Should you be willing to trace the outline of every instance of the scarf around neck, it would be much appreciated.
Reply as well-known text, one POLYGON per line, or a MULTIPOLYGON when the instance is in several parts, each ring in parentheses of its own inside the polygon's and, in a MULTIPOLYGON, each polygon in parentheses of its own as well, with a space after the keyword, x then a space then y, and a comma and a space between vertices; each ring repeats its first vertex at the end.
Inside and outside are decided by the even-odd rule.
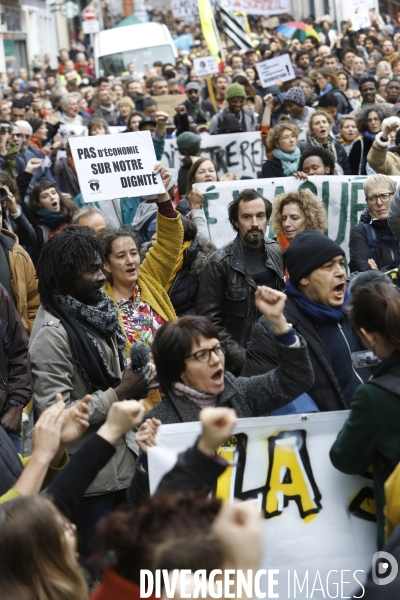
POLYGON ((362 133, 362 137, 374 141, 376 137, 377 133, 372 133, 368 131, 366 131, 362 133))
POLYGON ((287 153, 277 148, 273 149, 273 154, 277 159, 281 161, 283 171, 285 176, 290 176, 298 170, 298 166, 301 154, 299 147, 295 147, 297 148, 291 153, 287 153))
POLYGON ((330 92, 334 89, 333 86, 333 85, 330 81, 325 88, 325 89, 320 92, 320 96, 322 96, 330 92))
POLYGON ((120 378, 115 376, 110 367, 109 361, 105 355, 101 346, 97 340, 88 329, 88 326, 96 329, 103 338, 111 338, 115 333, 121 372, 125 367, 125 351, 126 339, 118 320, 118 312, 111 298, 104 292, 100 290, 98 303, 94 306, 84 304, 71 296, 55 291, 52 303, 44 304, 45 308, 59 320, 67 331, 70 347, 85 388, 89 394, 97 390, 106 391, 109 387, 114 387, 120 383, 120 378))
POLYGON ((344 302, 341 307, 337 309, 312 301, 304 294, 288 279, 286 283, 286 292, 288 296, 292 297, 292 298, 299 309, 304 312, 313 320, 321 323, 329 321, 333 321, 340 324, 345 318, 345 306, 351 297, 346 289, 346 292, 344 302))
POLYGON ((213 407, 217 404, 218 395, 214 395, 199 391, 192 387, 183 383, 178 381, 178 382, 173 383, 172 388, 175 395, 180 396, 186 396, 201 408, 213 407))
POLYGON ((40 209, 35 209, 35 213, 38 217, 40 223, 45 225, 49 227, 50 229, 54 229, 66 223, 66 217, 62 216, 60 210, 59 212, 51 211, 47 209, 43 208, 38 208, 40 209))
POLYGON ((320 147, 325 148, 330 151, 333 155, 335 159, 335 162, 337 162, 337 154, 333 139, 330 134, 329 136, 328 134, 328 139, 326 144, 323 144, 317 140, 315 134, 311 134, 308 136, 311 145, 320 147))

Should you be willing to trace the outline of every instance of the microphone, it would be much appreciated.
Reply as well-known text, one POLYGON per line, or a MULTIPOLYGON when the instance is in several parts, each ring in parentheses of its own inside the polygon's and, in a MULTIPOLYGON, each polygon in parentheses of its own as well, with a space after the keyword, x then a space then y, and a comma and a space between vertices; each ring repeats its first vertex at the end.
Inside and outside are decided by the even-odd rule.
POLYGON ((149 363, 150 357, 150 349, 148 345, 140 341, 138 341, 132 345, 130 349, 131 366, 132 371, 138 371, 145 367, 149 363))

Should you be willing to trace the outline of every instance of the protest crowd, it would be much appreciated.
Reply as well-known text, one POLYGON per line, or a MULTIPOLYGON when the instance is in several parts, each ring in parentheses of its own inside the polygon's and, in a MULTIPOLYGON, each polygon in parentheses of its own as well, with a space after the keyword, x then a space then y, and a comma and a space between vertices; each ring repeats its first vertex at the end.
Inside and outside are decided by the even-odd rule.
MULTIPOLYGON (((61 49, 57 71, 45 59, 41 67, 2 74, 0 96, 0 597, 4 600, 113 600, 139 598, 140 570, 257 569, 262 555, 261 516, 253 503, 222 504, 215 494, 217 480, 230 466, 219 450, 243 418, 349 411, 329 454, 331 465, 346 476, 362 476, 371 467, 376 516, 376 550, 386 550, 400 561, 400 274, 400 60, 400 16, 369 12, 370 25, 356 31, 350 20, 337 24, 329 14, 304 19, 305 30, 292 37, 281 32, 291 15, 279 15, 274 26, 264 17, 233 18, 242 35, 233 39, 217 15, 220 42, 216 71, 199 75, 199 60, 213 55, 198 17, 189 26, 163 9, 152 10, 152 21, 166 24, 173 38, 192 34, 191 47, 178 50, 175 64, 156 62, 140 71, 130 62, 120 74, 96 75, 92 50, 83 37, 70 52, 61 49), (89 150, 96 135, 123 172, 127 196, 93 201, 82 192, 75 144, 89 150), (202 432, 151 492, 150 458, 161 425, 185 424, 200 421, 202 432), (360 194, 348 241, 332 236, 332 213, 312 182, 358 181, 360 194), (117 156, 109 140, 128 138, 132 153, 140 142, 137 132, 150 132, 154 164, 143 185, 159 182, 163 191, 143 195, 136 156, 117 156), (220 245, 209 215, 211 193, 229 188, 233 195, 223 215, 231 240, 220 245), (259 163, 246 174, 238 162, 227 160, 226 147, 242 140, 260 141, 259 163), (289 75, 268 80, 268 67, 286 59, 289 75), (276 185, 276 196, 265 196, 260 185, 276 185), (212 142, 220 146, 220 154, 206 151, 212 142)), ((364 587, 366 600, 400 598, 400 578, 381 588, 369 572, 364 587)))

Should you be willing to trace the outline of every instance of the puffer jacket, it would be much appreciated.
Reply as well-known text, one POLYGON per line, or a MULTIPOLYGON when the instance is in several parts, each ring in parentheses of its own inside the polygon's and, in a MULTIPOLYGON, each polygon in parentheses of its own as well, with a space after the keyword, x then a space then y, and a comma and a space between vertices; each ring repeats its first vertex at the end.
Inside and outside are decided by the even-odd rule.
POLYGON ((372 269, 368 263, 368 259, 374 259, 379 269, 391 266, 398 266, 400 263, 400 254, 399 243, 390 228, 387 219, 380 220, 372 218, 370 211, 367 207, 361 214, 359 223, 353 227, 350 233, 349 249, 350 253, 350 258, 349 267, 351 272, 359 272, 372 269), (372 228, 375 235, 374 253, 368 245, 367 232, 364 224, 368 225, 372 228))
MULTIPOLYGON (((86 396, 86 390, 71 350, 68 335, 61 322, 41 305, 39 309, 29 343, 28 362, 28 371, 32 387, 35 411, 39 414, 53 404, 56 393, 61 393, 68 409, 86 396)), ((85 492, 85 497, 109 493, 127 488, 135 465, 134 453, 130 450, 133 434, 129 432, 115 443, 116 452, 112 458, 100 472, 85 492)), ((113 388, 104 391, 98 390, 92 393, 89 408, 89 427, 85 433, 68 447, 68 453, 72 456, 92 433, 96 432, 106 419, 111 403, 118 400, 113 388)), ((101 337, 96 329, 88 326, 92 335, 101 347, 105 356, 109 357, 110 368, 116 377, 121 378, 121 372, 116 345, 115 335, 109 339, 110 345, 101 337)))
POLYGON ((32 330, 36 314, 38 310, 40 302, 38 290, 38 284, 34 266, 30 257, 24 249, 19 245, 17 236, 13 233, 7 230, 2 229, 0 235, 0 242, 5 250, 8 254, 10 268, 12 276, 11 285, 16 302, 17 311, 27 332, 30 334, 32 330))
MULTIPOLYGON (((221 341, 226 343, 227 347, 226 360, 226 369, 238 375, 246 359, 246 347, 251 335, 252 328, 261 315, 255 305, 254 298, 257 286, 251 276, 246 272, 243 246, 239 234, 233 241, 219 249, 205 266, 202 272, 196 310, 197 314, 209 317, 218 329, 221 341)), ((284 286, 282 253, 279 244, 271 239, 265 237, 265 266, 273 270, 276 274, 276 289, 283 290, 284 286)))
POLYGON ((3 413, 9 399, 16 400, 26 406, 30 400, 31 392, 27 370, 28 336, 18 315, 10 296, 2 285, 0 285, 0 305, 1 309, 0 320, 0 417, 3 413))
POLYGON ((178 317, 187 314, 195 314, 196 301, 199 287, 201 272, 206 262, 214 253, 217 249, 212 242, 198 234, 188 249, 184 252, 183 263, 182 267, 176 276, 168 293, 173 306, 178 317))
POLYGON ((389 150, 389 139, 386 143, 381 140, 382 132, 377 134, 377 135, 367 156, 367 161, 375 172, 388 175, 400 175, 400 148, 394 148, 393 150, 389 150))
MULTIPOLYGON (((277 359, 277 368, 258 376, 247 378, 242 377, 236 378, 230 373, 225 373, 225 388, 218 398, 216 405, 235 409, 238 418, 258 417, 268 415, 275 409, 283 406, 310 389, 314 381, 314 375, 305 340, 299 335, 300 346, 296 347, 289 347, 275 340, 275 348, 277 359)), ((149 412, 143 420, 154 417, 161 420, 162 424, 185 423, 198 421, 201 408, 187 396, 178 396, 173 393, 168 393, 161 403, 149 412)), ((146 500, 149 493, 148 473, 139 466, 142 456, 140 453, 134 475, 128 491, 128 500, 132 505, 136 505, 146 500)))

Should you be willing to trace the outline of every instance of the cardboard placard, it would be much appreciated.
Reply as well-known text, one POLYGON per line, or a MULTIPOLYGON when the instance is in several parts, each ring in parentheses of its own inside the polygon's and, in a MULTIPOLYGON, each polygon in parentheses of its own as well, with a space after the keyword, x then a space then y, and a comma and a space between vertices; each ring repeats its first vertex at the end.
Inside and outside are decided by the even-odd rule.
POLYGON ((187 98, 185 94, 166 94, 168 95, 152 96, 152 99, 156 101, 158 110, 166 112, 169 116, 171 121, 173 121, 173 118, 176 113, 175 108, 179 105, 183 103, 187 98))

